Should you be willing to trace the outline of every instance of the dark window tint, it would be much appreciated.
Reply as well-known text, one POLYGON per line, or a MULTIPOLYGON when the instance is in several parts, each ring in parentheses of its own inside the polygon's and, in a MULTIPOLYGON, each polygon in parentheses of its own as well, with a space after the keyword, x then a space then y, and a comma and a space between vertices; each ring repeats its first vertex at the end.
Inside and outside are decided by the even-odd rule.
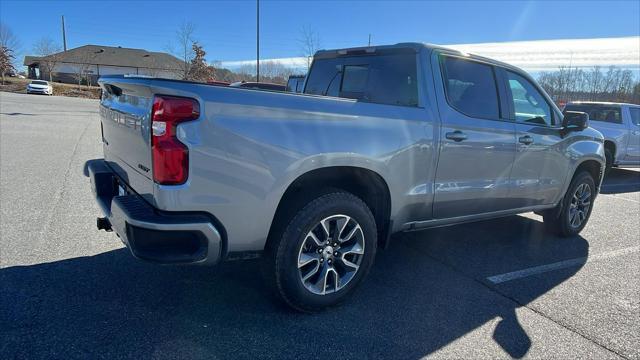
POLYGON ((499 118, 499 110, 497 90, 493 69, 491 66, 471 61, 449 57, 443 57, 443 68, 447 98, 450 104, 459 111, 469 116, 473 117, 495 119, 499 118))
POLYGON ((632 123, 638 126, 640 126, 640 108, 629 108, 632 123))
POLYGON ((312 94, 345 97, 373 103, 407 106, 418 106, 418 94, 416 74, 416 56, 414 52, 405 54, 386 54, 382 55, 342 57, 330 59, 321 59, 315 60, 307 79, 305 93, 312 94))
POLYGON ((342 82, 341 91, 346 92, 353 92, 362 93, 366 91, 367 82, 368 78, 369 70, 367 65, 348 65, 344 67, 344 73, 342 82))
POLYGON ((292 92, 292 91, 294 92, 296 91, 297 79, 289 79, 287 83, 287 91, 292 92))
POLYGON ((602 104, 568 104, 563 110, 570 111, 574 111, 585 112, 589 114, 589 119, 592 121, 615 123, 622 124, 621 112, 621 108, 618 106, 614 106, 602 104))
POLYGON ((507 77, 515 114, 515 118, 517 122, 523 122, 546 125, 552 125, 552 112, 550 106, 543 96, 532 83, 520 75, 507 71, 507 77))
POLYGON ((315 60, 308 76, 307 83, 305 89, 305 93, 311 94, 333 96, 338 96, 341 79, 341 67, 340 59, 324 59, 320 60, 315 60))

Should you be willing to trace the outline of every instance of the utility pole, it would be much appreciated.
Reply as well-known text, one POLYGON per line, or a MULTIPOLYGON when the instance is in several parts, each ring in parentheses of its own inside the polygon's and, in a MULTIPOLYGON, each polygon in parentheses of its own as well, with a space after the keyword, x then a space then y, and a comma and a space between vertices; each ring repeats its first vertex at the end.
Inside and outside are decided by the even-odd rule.
POLYGON ((65 26, 64 15, 62 15, 62 30, 63 44, 63 48, 66 53, 67 50, 66 37, 65 26))
POLYGON ((256 53, 256 81, 260 83, 260 72, 259 68, 260 64, 260 55, 259 50, 260 52, 259 39, 260 35, 259 34, 259 0, 256 0, 256 11, 257 16, 256 18, 257 28, 257 32, 256 53))
POLYGON ((371 34, 369 34, 368 45, 369 46, 371 46, 371 34))

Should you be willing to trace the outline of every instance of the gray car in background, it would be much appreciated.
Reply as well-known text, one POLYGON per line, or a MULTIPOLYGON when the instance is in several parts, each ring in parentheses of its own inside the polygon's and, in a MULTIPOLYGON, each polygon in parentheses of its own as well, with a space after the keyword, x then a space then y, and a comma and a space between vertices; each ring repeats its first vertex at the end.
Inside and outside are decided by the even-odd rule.
POLYGON ((392 233, 475 221, 534 211, 542 215, 549 230, 563 236, 577 235, 586 225, 600 186, 605 163, 603 135, 589 127, 586 113, 561 112, 528 74, 510 65, 432 45, 406 43, 394 45, 321 51, 316 53, 301 94, 215 86, 182 81, 118 76, 100 78, 103 95, 100 106, 104 158, 87 162, 95 198, 106 216, 98 219, 98 228, 115 231, 136 257, 158 263, 213 265, 224 260, 263 256, 266 279, 282 300, 299 311, 314 311, 342 302, 367 275, 380 245, 384 246, 392 233))
POLYGON ((591 124, 591 126, 601 132, 605 138, 605 145, 606 165, 608 170, 612 167, 636 167, 640 166, 640 105, 622 103, 600 102, 570 102, 565 107, 565 111, 578 111, 588 113, 591 124))

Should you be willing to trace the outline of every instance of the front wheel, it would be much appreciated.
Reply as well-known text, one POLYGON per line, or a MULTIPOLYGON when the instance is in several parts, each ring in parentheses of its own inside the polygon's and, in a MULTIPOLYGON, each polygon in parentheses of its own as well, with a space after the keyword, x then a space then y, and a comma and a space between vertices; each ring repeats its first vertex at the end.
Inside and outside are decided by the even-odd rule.
POLYGON ((593 203, 596 193, 596 189, 594 180, 590 173, 583 171, 576 175, 573 179, 563 199, 559 205, 560 209, 557 209, 544 215, 544 222, 547 228, 552 232, 564 237, 568 237, 576 235, 581 232, 586 225, 590 216, 593 207, 593 203))
POLYGON ((366 276, 373 262, 376 253, 377 237, 376 223, 370 210, 362 200, 348 192, 336 191, 319 196, 300 209, 290 222, 281 235, 276 235, 267 248, 265 256, 267 277, 275 288, 279 297, 296 310, 306 312, 314 312, 339 303, 346 299, 366 276))

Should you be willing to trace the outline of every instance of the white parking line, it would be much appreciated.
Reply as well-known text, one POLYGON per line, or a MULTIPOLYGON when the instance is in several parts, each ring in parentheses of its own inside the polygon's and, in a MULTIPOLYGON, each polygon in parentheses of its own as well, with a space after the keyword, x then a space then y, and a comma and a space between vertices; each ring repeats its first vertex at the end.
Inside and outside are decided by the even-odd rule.
POLYGON ((633 253, 640 251, 640 246, 633 246, 586 257, 571 259, 545 265, 538 266, 485 278, 491 283, 496 284, 523 278, 552 271, 577 266, 589 262, 596 261, 633 253))

